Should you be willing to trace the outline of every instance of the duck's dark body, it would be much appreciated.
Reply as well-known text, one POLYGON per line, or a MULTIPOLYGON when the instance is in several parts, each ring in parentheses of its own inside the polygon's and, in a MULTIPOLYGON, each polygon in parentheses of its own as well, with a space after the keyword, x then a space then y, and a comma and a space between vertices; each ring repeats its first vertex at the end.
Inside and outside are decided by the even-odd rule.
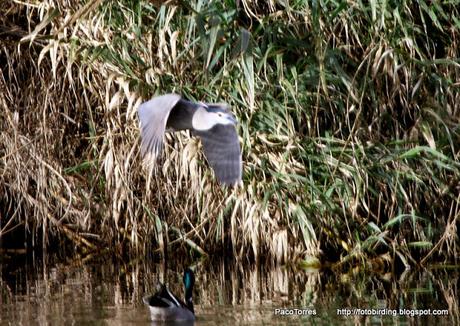
POLYGON ((164 284, 160 284, 158 290, 154 295, 146 297, 143 300, 149 307, 151 315, 151 319, 157 321, 191 321, 195 320, 194 310, 192 296, 194 281, 194 274, 188 267, 184 272, 184 277, 183 277, 185 289, 185 303, 170 292, 168 288, 164 284))

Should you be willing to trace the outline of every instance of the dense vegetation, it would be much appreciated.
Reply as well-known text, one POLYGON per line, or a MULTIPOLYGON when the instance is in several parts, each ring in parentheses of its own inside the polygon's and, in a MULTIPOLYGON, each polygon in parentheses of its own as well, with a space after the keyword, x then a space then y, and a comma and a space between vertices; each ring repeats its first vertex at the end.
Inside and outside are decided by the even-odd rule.
POLYGON ((459 58, 460 24, 458 1, 443 2, 419 1, 266 1, 154 1, 116 0, 111 1, 49 0, 22 2, 4 1, 0 2, 0 200, 0 236, 5 237, 17 227, 25 227, 25 236, 47 241, 68 239, 81 252, 114 245, 126 251, 142 253, 162 248, 167 240, 172 251, 182 247, 201 254, 222 252, 239 257, 263 257, 271 260, 313 263, 318 260, 357 264, 374 263, 371 267, 424 264, 435 261, 452 261, 459 256, 460 176, 460 62, 459 58), (159 168, 153 171, 140 158, 137 105, 150 97, 174 91, 194 100, 229 103, 238 117, 244 164, 244 186, 237 189, 223 189, 215 180, 202 153, 199 141, 186 133, 168 135, 166 152, 159 168))

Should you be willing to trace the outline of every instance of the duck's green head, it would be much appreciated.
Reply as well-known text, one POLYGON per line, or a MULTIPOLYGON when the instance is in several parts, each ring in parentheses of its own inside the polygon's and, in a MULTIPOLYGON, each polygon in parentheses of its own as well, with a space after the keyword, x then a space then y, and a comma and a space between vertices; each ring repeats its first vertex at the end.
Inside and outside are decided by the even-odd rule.
POLYGON ((184 272, 183 280, 185 288, 185 302, 189 310, 193 311, 194 313, 193 305, 193 301, 192 296, 194 283, 195 279, 193 271, 189 268, 186 268, 184 272))
POLYGON ((190 291, 191 292, 193 288, 195 279, 193 271, 189 268, 184 269, 184 273, 183 280, 186 291, 190 291))

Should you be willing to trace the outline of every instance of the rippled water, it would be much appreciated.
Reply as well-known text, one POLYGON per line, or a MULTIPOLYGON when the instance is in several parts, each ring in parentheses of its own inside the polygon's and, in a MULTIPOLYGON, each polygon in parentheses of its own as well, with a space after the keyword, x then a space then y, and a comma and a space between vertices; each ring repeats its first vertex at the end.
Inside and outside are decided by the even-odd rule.
MULTIPOLYGON (((447 270, 441 269, 401 275, 337 274, 315 270, 307 271, 288 267, 244 266, 221 261, 217 263, 204 262, 196 265, 196 286, 194 292, 195 311, 197 316, 196 325, 329 325, 333 324, 406 325, 423 323, 452 325, 459 324, 459 275, 457 269, 447 270), (409 314, 428 313, 428 308, 431 315, 410 317, 409 314), (435 309, 448 315, 434 317, 435 309)), ((149 310, 142 302, 142 297, 153 292, 157 281, 167 279, 172 291, 182 297, 182 263, 169 264, 170 269, 164 269, 162 265, 151 261, 135 260, 125 264, 102 258, 85 262, 76 260, 57 263, 46 263, 21 256, 11 255, 0 260, 1 270, 0 325, 151 325, 149 310)))

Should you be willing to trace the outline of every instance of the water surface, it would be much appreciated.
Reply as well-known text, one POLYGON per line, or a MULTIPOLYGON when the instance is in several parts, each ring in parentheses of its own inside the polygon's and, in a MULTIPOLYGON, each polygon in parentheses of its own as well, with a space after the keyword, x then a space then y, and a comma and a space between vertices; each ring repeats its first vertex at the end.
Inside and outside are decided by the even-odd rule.
MULTIPOLYGON (((394 275, 390 274, 376 275, 363 273, 349 274, 336 274, 329 271, 312 270, 308 271, 290 267, 268 266, 247 266, 222 261, 213 263, 205 262, 196 265, 196 286, 194 292, 195 311, 197 315, 196 325, 353 325, 357 324, 376 325, 409 325, 422 323, 448 325, 459 324, 459 301, 458 297, 459 279, 458 270, 439 269, 394 275), (420 313, 431 313, 426 316, 414 315, 420 313), (433 316, 436 312, 448 315, 433 316)), ((167 280, 171 290, 179 296, 183 297, 182 276, 183 267, 180 262, 170 263, 168 269, 154 261, 136 260, 126 263, 100 258, 86 262, 79 260, 54 263, 28 258, 24 255, 4 256, 1 263, 0 325, 152 325, 148 309, 142 302, 142 297, 154 292, 156 283, 160 280, 167 280)))

